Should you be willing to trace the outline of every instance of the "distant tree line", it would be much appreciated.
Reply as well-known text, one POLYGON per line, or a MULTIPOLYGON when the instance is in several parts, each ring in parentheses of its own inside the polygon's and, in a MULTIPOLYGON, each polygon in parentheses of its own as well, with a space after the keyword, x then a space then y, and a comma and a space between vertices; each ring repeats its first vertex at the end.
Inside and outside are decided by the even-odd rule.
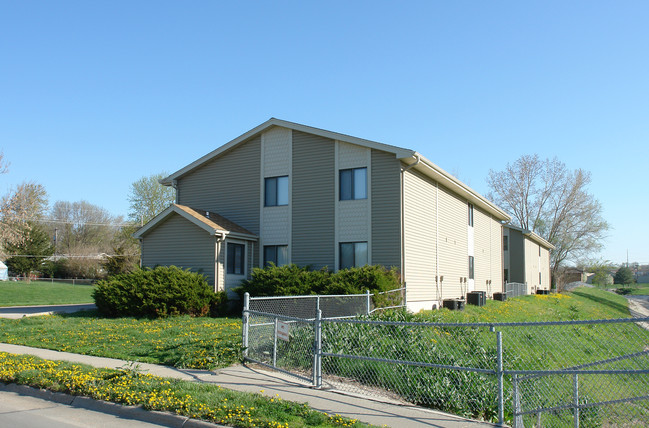
MULTIPOLYGON (((174 189, 163 186, 158 181, 167 174, 163 172, 149 177, 143 177, 132 184, 128 198, 131 209, 128 222, 121 216, 112 215, 108 210, 85 201, 57 201, 50 207, 46 189, 40 184, 26 181, 12 189, 0 199, 0 260, 4 260, 12 273, 28 277, 32 275, 67 278, 100 278, 110 274, 124 273, 132 270, 139 265, 140 250, 139 243, 131 236, 141 224, 148 221, 174 201, 174 189)), ((8 163, 0 151, 0 174, 8 172, 8 163)))

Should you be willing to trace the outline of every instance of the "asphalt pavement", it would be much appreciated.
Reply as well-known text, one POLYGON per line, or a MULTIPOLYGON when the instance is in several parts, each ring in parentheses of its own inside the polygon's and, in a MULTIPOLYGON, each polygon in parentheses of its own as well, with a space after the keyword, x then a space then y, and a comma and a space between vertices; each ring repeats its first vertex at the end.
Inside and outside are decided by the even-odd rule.
POLYGON ((141 421, 128 416, 101 412, 71 405, 51 400, 28 395, 23 391, 0 391, 0 426, 16 428, 73 428, 102 427, 111 428, 117 427, 132 428, 150 428, 168 426, 141 421))

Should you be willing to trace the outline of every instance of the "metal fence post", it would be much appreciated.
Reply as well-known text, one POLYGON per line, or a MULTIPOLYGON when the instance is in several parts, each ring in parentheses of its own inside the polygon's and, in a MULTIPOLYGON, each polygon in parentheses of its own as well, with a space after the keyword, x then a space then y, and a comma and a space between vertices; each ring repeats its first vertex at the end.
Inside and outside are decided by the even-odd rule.
POLYGON ((496 332, 497 338, 497 369, 496 371, 498 379, 498 424, 503 427, 504 424, 504 399, 503 364, 503 355, 502 338, 502 334, 501 330, 496 332))
POLYGON ((371 311, 371 296, 370 291, 368 288, 366 291, 366 315, 370 315, 371 311))
POLYGON ((273 355, 273 367, 276 367, 277 351, 277 337, 278 323, 278 319, 279 318, 275 317, 274 322, 274 334, 273 355))
POLYGON ((403 284, 403 305, 407 310, 408 305, 407 304, 407 284, 405 281, 403 284))
POLYGON ((322 373, 321 369, 322 359, 322 311, 318 310, 316 317, 314 321, 314 329, 315 337, 314 344, 313 385, 314 387, 319 388, 322 386, 322 373))
POLYGON ((522 417, 520 414, 521 409, 520 406, 520 396, 518 384, 518 375, 514 374, 512 378, 513 396, 514 418, 513 425, 514 428, 519 428, 523 427, 523 422, 522 417))
POLYGON ((575 373, 573 377, 573 392, 574 414, 574 427, 579 428, 579 391, 578 378, 578 374, 575 373))
POLYGON ((247 291, 244 295, 244 304, 242 316, 242 337, 243 355, 244 359, 248 357, 248 346, 249 324, 249 304, 250 296, 247 291))

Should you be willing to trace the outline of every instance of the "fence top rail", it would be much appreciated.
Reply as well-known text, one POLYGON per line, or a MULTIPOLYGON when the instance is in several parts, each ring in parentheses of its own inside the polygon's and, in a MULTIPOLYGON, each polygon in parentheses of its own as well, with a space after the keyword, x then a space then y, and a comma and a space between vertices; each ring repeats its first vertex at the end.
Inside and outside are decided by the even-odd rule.
POLYGON ((401 326, 424 327, 477 327, 488 328, 526 326, 524 327, 533 326, 566 325, 584 325, 605 324, 634 323, 649 322, 649 317, 644 318, 603 319, 589 320, 558 321, 536 322, 513 322, 491 323, 447 323, 425 322, 382 321, 376 320, 346 319, 336 320, 330 322, 335 322, 357 324, 401 326))
POLYGON ((301 318, 271 313, 253 310, 244 310, 244 313, 251 315, 255 315, 262 316, 270 318, 275 318, 283 320, 314 323, 314 318, 301 318))
POLYGON ((366 298, 368 294, 357 294, 335 295, 317 295, 305 295, 283 296, 262 296, 254 297, 250 296, 250 301, 259 300, 278 300, 301 299, 327 298, 353 297, 361 298, 360 297, 366 298))
POLYGON ((302 295, 280 296, 250 296, 250 301, 257 300, 281 300, 296 299, 323 298, 329 298, 362 297, 366 298, 368 294, 371 296, 387 294, 405 290, 407 288, 404 287, 400 288, 376 293, 349 294, 327 295, 320 295, 316 294, 310 295, 302 295))

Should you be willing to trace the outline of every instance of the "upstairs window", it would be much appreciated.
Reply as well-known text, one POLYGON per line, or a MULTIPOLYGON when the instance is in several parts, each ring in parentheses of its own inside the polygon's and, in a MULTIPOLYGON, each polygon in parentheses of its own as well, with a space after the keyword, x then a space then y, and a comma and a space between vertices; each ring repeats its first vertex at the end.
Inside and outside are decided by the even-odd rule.
POLYGON ((281 176, 279 177, 270 177, 265 179, 265 206, 269 207, 272 206, 284 206, 288 205, 288 176, 281 176))
POLYGON ((227 273, 237 275, 244 275, 245 257, 245 245, 241 244, 229 243, 227 245, 227 273))
POLYGON ((474 227, 474 208, 473 204, 469 203, 468 204, 468 225, 472 227, 473 225, 474 227))
POLYGON ((345 269, 353 267, 361 267, 368 264, 368 247, 367 242, 350 242, 346 243, 340 243, 340 256, 339 269, 345 269))
POLYGON ((264 265, 267 265, 272 262, 276 266, 282 266, 288 264, 288 245, 273 245, 271 246, 264 246, 264 265))
POLYGON ((339 170, 340 200, 350 200, 367 199, 367 168, 362 168, 349 169, 339 170))
POLYGON ((469 279, 474 279, 474 256, 469 256, 469 279))
POLYGON ((508 251, 508 236, 504 235, 506 236, 503 236, 503 249, 504 251, 508 251))

